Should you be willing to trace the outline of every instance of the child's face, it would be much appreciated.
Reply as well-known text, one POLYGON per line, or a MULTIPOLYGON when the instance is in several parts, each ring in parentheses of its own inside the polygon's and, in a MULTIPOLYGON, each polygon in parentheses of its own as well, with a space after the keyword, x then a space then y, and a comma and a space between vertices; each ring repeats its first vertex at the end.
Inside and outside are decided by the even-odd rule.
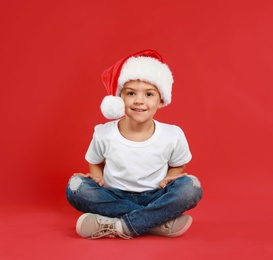
POLYGON ((143 122, 153 118, 157 110, 163 106, 163 102, 161 98, 160 94, 157 88, 153 85, 149 83, 143 81, 137 80, 126 82, 121 92, 121 96, 125 104, 125 115, 135 120, 143 122))

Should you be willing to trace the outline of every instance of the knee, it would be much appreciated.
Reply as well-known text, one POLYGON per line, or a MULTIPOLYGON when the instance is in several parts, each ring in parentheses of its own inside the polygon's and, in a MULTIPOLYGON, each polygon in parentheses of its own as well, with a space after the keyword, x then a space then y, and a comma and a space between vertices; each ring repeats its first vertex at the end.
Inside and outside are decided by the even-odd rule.
POLYGON ((71 177, 66 188, 66 192, 68 197, 77 197, 86 196, 86 193, 90 192, 93 189, 98 187, 98 184, 89 178, 79 175, 76 175, 71 177))
POLYGON ((186 176, 190 179, 190 184, 188 186, 189 193, 190 193, 193 200, 197 203, 202 197, 202 189, 201 184, 199 180, 196 176, 190 175, 186 176))
POLYGON ((193 187, 196 187, 201 189, 201 184, 199 180, 196 176, 192 175, 188 175, 185 177, 187 177, 191 180, 193 187))
POLYGON ((72 206, 81 211, 82 211, 81 205, 81 201, 84 199, 85 195, 85 193, 87 189, 86 185, 88 185, 88 179, 82 176, 76 175, 74 176, 72 176, 69 181, 66 188, 66 197, 68 201, 72 206))
POLYGON ((76 202, 79 196, 80 196, 80 192, 79 191, 81 186, 83 182, 83 180, 81 176, 72 176, 69 181, 66 188, 66 197, 70 204, 72 204, 75 208, 75 200, 76 202))
POLYGON ((178 179, 177 179, 179 183, 180 187, 180 191, 182 192, 184 199, 187 198, 187 200, 191 201, 195 204, 200 201, 200 200, 202 197, 202 189, 201 184, 197 177, 196 177, 192 175, 187 175, 183 177, 178 179))
POLYGON ((79 189, 83 182, 83 177, 81 176, 72 176, 69 181, 67 186, 67 190, 69 190, 73 192, 77 191, 79 189))

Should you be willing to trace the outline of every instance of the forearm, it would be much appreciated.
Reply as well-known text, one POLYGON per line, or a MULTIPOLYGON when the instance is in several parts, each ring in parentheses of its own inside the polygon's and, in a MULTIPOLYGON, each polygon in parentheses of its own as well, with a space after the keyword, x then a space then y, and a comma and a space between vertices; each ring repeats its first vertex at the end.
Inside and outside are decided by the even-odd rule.
POLYGON ((183 165, 179 167, 169 167, 167 174, 164 179, 160 182, 159 186, 162 188, 164 188, 167 184, 176 179, 183 176, 184 175, 186 175, 186 173, 184 173, 185 167, 185 165, 183 165))
POLYGON ((166 177, 174 177, 179 176, 179 175, 184 173, 186 166, 187 165, 181 165, 183 166, 175 167, 169 167, 166 177))
POLYGON ((103 175, 104 162, 100 164, 90 164, 89 162, 89 166, 90 174, 91 174, 95 177, 101 179, 102 179, 103 175))
POLYGON ((85 177, 90 178, 101 186, 104 186, 105 183, 103 177, 103 173, 104 163, 100 163, 102 164, 89 164, 90 173, 86 174, 85 177))

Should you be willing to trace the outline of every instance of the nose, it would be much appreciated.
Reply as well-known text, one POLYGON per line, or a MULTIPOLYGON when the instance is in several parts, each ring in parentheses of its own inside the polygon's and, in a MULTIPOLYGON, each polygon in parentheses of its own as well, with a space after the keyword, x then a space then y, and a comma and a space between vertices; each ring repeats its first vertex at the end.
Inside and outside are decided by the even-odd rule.
POLYGON ((133 103, 136 105, 142 105, 145 104, 141 101, 137 100, 133 103))
POLYGON ((144 104, 143 97, 142 95, 137 95, 135 99, 134 104, 139 105, 140 105, 144 104))

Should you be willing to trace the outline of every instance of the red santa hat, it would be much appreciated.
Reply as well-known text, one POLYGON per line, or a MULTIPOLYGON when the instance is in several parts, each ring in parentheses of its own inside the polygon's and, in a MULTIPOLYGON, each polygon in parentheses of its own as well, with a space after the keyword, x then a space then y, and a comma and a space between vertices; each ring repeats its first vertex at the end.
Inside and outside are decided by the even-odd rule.
POLYGON ((124 116, 124 103, 120 95, 122 89, 125 83, 131 80, 141 80, 147 82, 156 86, 160 92, 161 98, 163 101, 163 107, 171 103, 171 96, 173 80, 172 74, 168 66, 163 61, 162 57, 154 50, 145 50, 129 56, 117 62, 112 66, 104 71, 102 74, 102 80, 107 92, 108 96, 105 96, 101 104, 101 110, 103 115, 108 119, 116 119, 124 116))

